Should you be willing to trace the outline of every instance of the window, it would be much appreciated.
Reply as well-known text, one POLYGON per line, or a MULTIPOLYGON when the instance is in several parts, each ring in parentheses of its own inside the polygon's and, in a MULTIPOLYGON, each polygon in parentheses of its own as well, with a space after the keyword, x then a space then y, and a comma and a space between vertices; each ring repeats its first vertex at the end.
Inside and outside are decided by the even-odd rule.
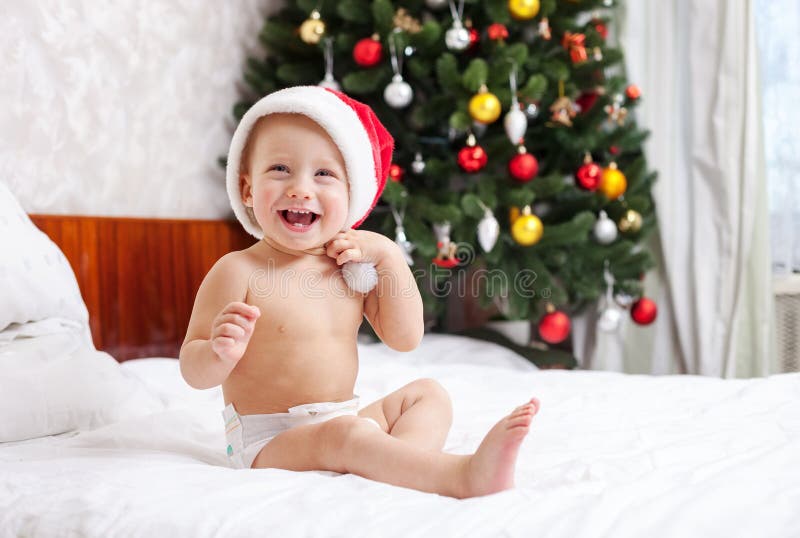
POLYGON ((800 3, 796 0, 756 0, 754 8, 759 52, 765 151, 766 157, 773 271, 777 273, 800 272, 800 3))

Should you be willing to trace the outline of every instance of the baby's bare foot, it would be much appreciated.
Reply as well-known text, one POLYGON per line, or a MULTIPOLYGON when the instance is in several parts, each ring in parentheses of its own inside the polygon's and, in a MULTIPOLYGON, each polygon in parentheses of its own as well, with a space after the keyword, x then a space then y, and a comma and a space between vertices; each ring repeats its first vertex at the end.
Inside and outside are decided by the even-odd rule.
POLYGON ((540 404, 539 400, 532 397, 529 402, 517 408, 508 415, 500 420, 487 434, 476 452, 468 461, 466 467, 465 493, 464 497, 482 496, 512 488, 514 484, 514 477, 515 465, 520 445, 528 433, 530 424, 533 417, 538 411, 540 404))

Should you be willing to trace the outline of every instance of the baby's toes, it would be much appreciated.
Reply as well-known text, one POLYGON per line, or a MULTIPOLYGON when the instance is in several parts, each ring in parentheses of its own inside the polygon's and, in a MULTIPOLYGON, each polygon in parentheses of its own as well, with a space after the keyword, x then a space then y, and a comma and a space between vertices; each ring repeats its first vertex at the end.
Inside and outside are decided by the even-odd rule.
POLYGON ((530 424, 532 420, 532 415, 523 414, 519 416, 513 417, 509 420, 508 427, 509 429, 516 428, 527 428, 530 424))

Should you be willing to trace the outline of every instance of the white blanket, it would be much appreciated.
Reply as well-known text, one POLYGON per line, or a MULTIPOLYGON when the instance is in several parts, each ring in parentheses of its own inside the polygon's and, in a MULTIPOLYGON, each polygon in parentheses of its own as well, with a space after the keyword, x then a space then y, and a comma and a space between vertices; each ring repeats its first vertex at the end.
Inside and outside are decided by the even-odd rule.
POLYGON ((780 537, 800 535, 800 373, 747 380, 723 380, 690 376, 655 377, 579 371, 538 371, 514 354, 496 346, 459 337, 427 335, 419 349, 409 354, 394 353, 381 345, 361 345, 361 368, 356 388, 364 405, 419 377, 435 377, 452 394, 455 421, 444 450, 455 453, 472 453, 488 429, 502 416, 535 394, 543 404, 518 457, 516 489, 480 498, 457 500, 335 473, 228 469, 225 464, 221 390, 196 391, 184 385, 174 359, 145 359, 123 363, 169 404, 166 411, 81 432, 0 445, 0 536, 166 536, 170 538, 216 536, 488 536, 543 537, 737 536, 780 537))

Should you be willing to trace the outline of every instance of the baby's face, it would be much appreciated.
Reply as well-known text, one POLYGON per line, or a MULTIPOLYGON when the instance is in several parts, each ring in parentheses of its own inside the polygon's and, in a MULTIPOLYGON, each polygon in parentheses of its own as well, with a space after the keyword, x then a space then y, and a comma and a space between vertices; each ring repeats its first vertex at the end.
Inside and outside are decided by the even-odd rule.
POLYGON ((242 176, 242 197, 245 205, 253 208, 255 216, 265 235, 288 248, 300 250, 317 247, 324 244, 342 229, 347 217, 349 194, 344 160, 330 136, 313 120, 298 114, 274 114, 259 123, 253 133, 247 173, 242 176))

